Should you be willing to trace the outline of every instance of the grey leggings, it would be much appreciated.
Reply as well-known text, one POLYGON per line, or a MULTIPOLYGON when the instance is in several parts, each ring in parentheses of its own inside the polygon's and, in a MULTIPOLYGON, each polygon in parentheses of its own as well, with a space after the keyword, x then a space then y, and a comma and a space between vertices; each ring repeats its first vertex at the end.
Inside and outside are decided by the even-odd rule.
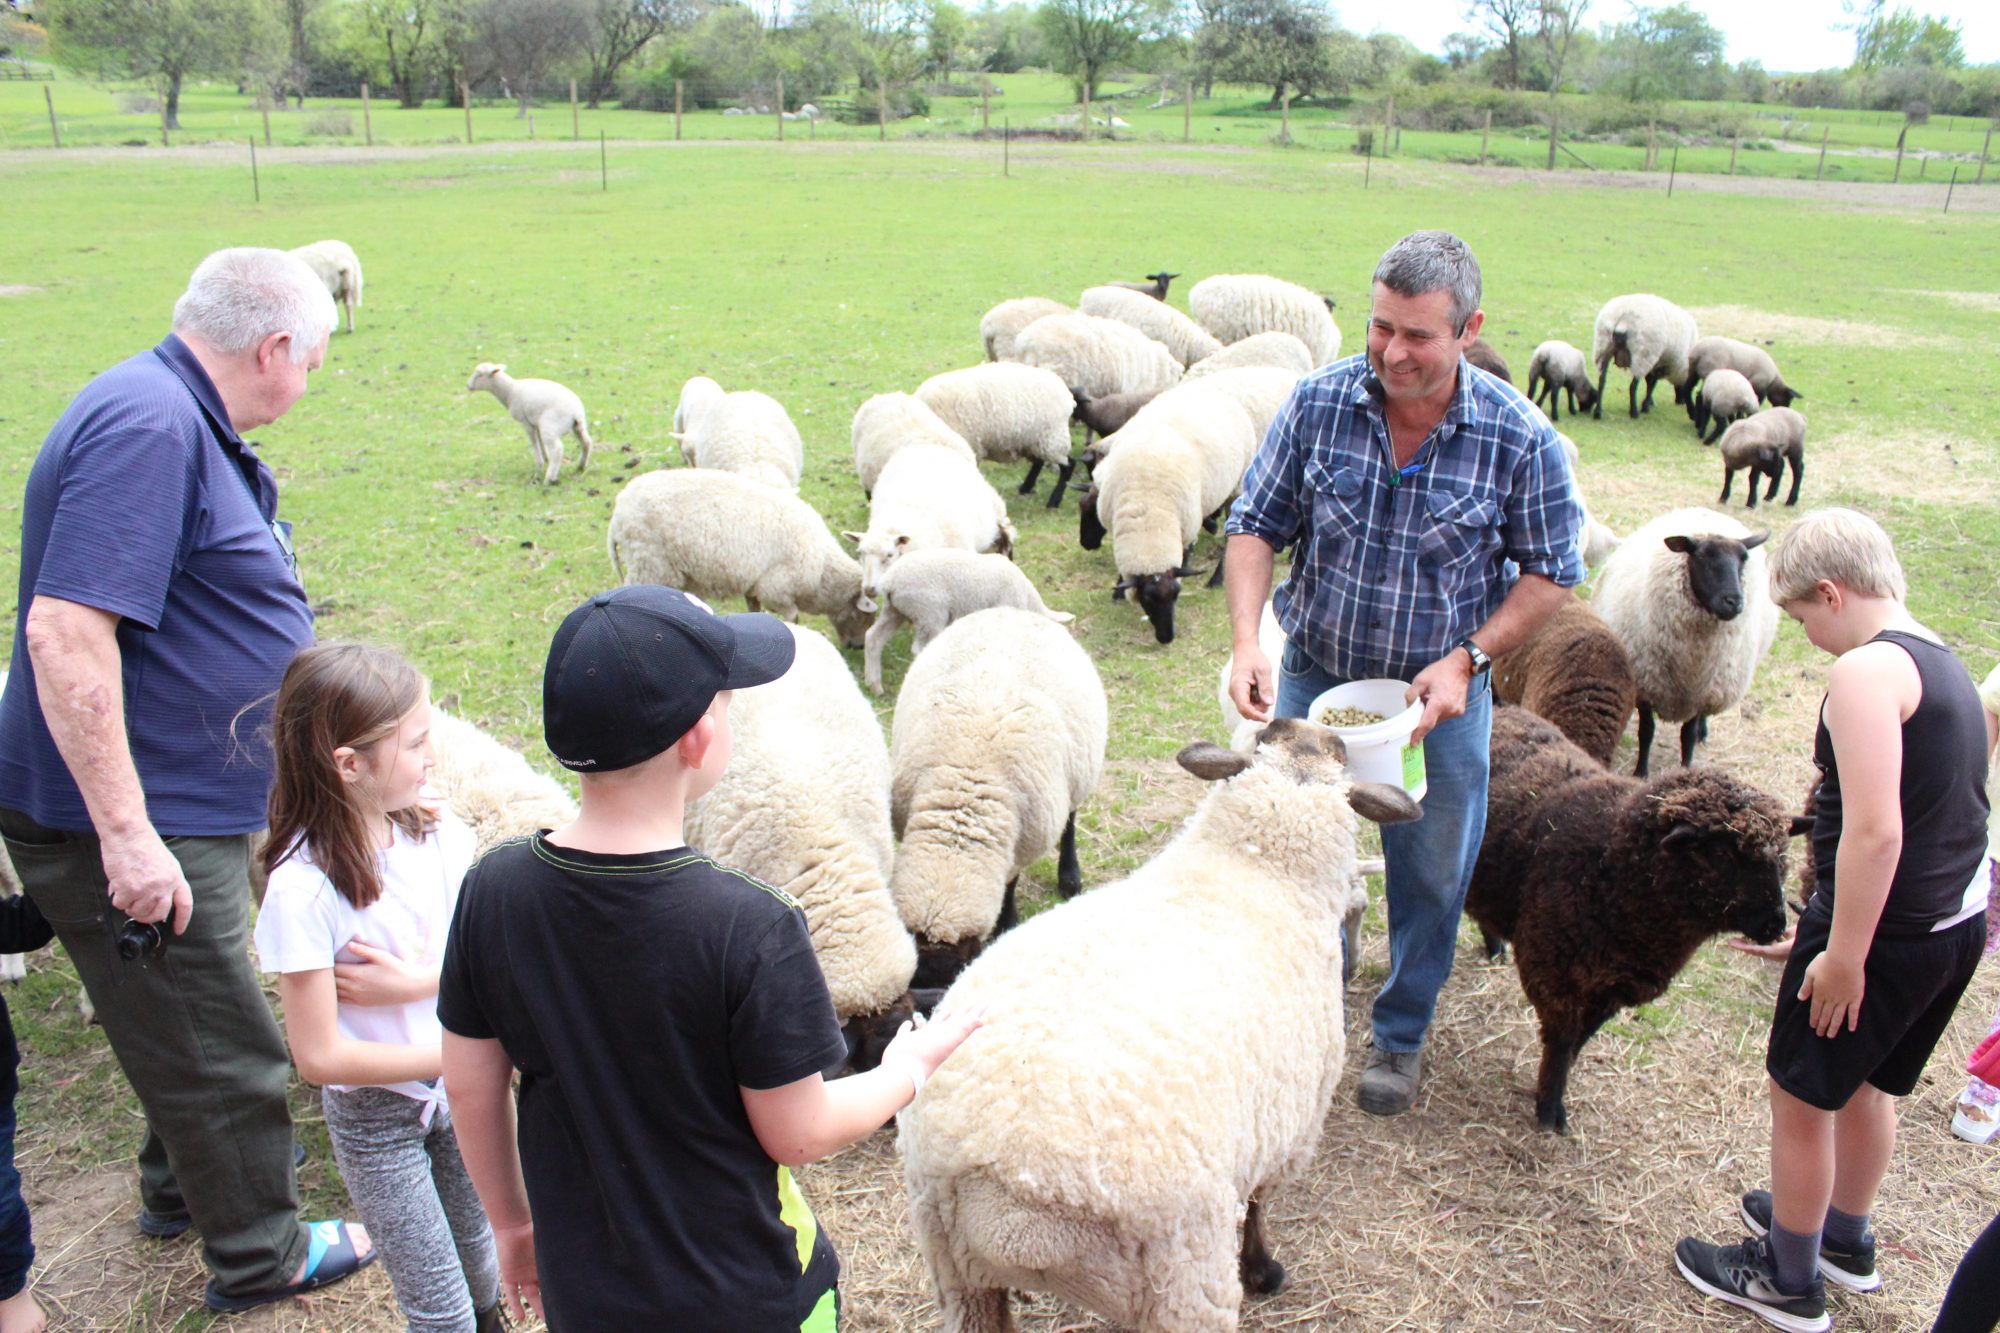
POLYGON ((389 1275, 410 1333, 475 1333, 475 1312, 491 1309, 498 1300, 498 1264, 488 1221, 461 1159, 447 1109, 439 1108, 427 1129, 419 1123, 424 1104, 383 1088, 359 1088, 346 1091, 323 1089, 324 1114, 341 1175, 389 1275))

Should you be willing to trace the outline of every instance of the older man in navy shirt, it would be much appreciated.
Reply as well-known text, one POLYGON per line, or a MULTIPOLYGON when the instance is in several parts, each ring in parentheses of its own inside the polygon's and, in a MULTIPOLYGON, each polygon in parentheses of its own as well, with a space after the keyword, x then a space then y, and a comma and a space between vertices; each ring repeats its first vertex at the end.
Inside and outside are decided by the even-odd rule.
POLYGON ((1234 636, 1231 698, 1246 718, 1301 717, 1315 696, 1347 680, 1389 677, 1410 682, 1407 699, 1425 704, 1414 738, 1423 744, 1428 784, 1421 821, 1383 828, 1391 967, 1372 1011, 1373 1044, 1355 1093, 1363 1111, 1391 1116, 1409 1109, 1419 1085, 1423 1042, 1454 956, 1458 920, 1484 830, 1487 798, 1491 660, 1530 638, 1584 575, 1576 543, 1580 513, 1554 428, 1523 395, 1462 359, 1483 324, 1479 266, 1461 239, 1435 230, 1408 235, 1386 253, 1375 272, 1367 352, 1306 376, 1274 420, 1229 517, 1226 588, 1234 636), (1275 614, 1288 637, 1280 688, 1258 643, 1258 625, 1277 549, 1295 543, 1291 574, 1274 596, 1275 614))
POLYGON ((312 639, 312 622, 271 474, 240 433, 278 420, 304 392, 308 373, 322 363, 335 312, 325 288, 300 261, 274 249, 219 250, 196 268, 163 343, 99 375, 71 403, 45 441, 26 483, 13 666, 0 707, 0 829, 25 889, 65 944, 148 1119, 140 1156, 141 1230, 159 1237, 200 1229, 214 1308, 239 1310, 344 1277, 373 1256, 361 1228, 298 1220, 285 1046, 247 958, 249 835, 263 826, 269 789, 268 704, 292 655, 312 639), (120 958, 114 942, 128 922, 158 923, 165 951, 150 960, 120 958))

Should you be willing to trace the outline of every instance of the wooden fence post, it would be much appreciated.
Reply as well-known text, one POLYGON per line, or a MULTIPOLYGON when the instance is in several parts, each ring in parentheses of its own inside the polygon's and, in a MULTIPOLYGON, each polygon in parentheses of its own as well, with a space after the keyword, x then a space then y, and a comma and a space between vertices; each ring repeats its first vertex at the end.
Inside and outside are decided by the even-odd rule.
POLYGON ((1193 97, 1192 81, 1191 78, 1185 91, 1184 104, 1184 130, 1183 139, 1184 143, 1191 142, 1191 117, 1193 97))
POLYGON ((1559 110, 1552 97, 1550 105, 1550 121, 1546 170, 1555 170, 1559 129, 1559 110))
POLYGON ((784 87, 782 75, 777 75, 776 80, 776 107, 777 141, 783 143, 785 138, 784 107, 784 87))
POLYGON ((1092 124, 1092 102, 1091 91, 1087 78, 1082 90, 1080 132, 1083 140, 1088 141, 1091 136, 1092 124))
POLYGON ((261 191, 255 150, 256 146, 254 138, 248 140, 250 155, 250 161, 253 179, 253 203, 261 204, 261 191))
POLYGON ((1732 149, 1728 174, 1731 178, 1736 174, 1738 153, 1740 149, 1741 137, 1740 132, 1732 138, 1732 149))
MULTIPOLYGON (((60 131, 53 103, 52 89, 46 86, 44 90, 54 147, 60 150, 61 146, 60 131)), ((1981 169, 1983 174, 1984 163, 1982 159, 1981 169)))
POLYGON ((467 83, 461 80, 459 85, 464 114, 466 133, 466 141, 469 146, 473 143, 473 134, 470 91, 467 83))
POLYGON ((573 141, 580 140, 580 126, 578 104, 578 92, 576 80, 572 77, 569 81, 570 104, 572 112, 572 135, 573 141))
POLYGON ((270 111, 267 99, 259 99, 263 104, 261 108, 264 144, 267 148, 271 146, 270 111))
POLYGON ((1281 95, 1281 141, 1287 145, 1292 141, 1289 129, 1289 110, 1291 95, 1288 84, 1281 95))
MULTIPOLYGON (((1989 124, 1982 147, 1975 184, 1982 184, 1993 134, 1993 125, 1989 124)), ((51 103, 51 122, 53 127, 53 111, 51 103)))
POLYGON ((1950 182, 1947 191, 1943 211, 1948 215, 1952 194, 1955 189, 1958 167, 1954 165, 1950 182))
POLYGON ((982 77, 981 83, 982 123, 982 134, 990 132, 990 100, 991 86, 990 81, 982 77))
POLYGON ((1485 113, 1482 131, 1482 141, 1480 155, 1480 165, 1486 165, 1492 120, 1492 113, 1489 108, 1485 113))
POLYGON ((887 113, 888 87, 886 79, 878 79, 878 116, 879 140, 886 142, 887 134, 887 113))
POLYGON ((683 83, 682 79, 676 79, 674 86, 674 138, 678 142, 682 137, 683 83))
POLYGON ((1657 156, 1656 121, 1649 118, 1648 127, 1648 135, 1643 170, 1650 171, 1656 168, 1657 156))
POLYGON ((1830 136, 1830 122, 1823 127, 1822 141, 1815 178, 1816 182, 1822 179, 1827 151, 1828 140, 1830 136))
POLYGON ((163 147, 169 146, 167 110, 167 100, 163 97, 161 101, 161 113, 160 124, 161 142, 163 147))
POLYGON ((1387 157, 1391 151, 1391 143, 1395 130, 1395 101, 1394 94, 1389 94, 1387 101, 1385 115, 1385 123, 1383 149, 1383 156, 1387 157))

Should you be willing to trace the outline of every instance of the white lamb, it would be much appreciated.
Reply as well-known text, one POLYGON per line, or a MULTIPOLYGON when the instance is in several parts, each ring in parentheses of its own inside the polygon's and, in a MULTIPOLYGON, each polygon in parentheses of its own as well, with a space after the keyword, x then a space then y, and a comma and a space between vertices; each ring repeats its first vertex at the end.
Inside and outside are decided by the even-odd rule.
POLYGON ((1703 436, 1705 443, 1714 443, 1729 426, 1756 413, 1759 405, 1758 395, 1749 378, 1732 369, 1717 366, 1702 379, 1698 391, 1691 392, 1690 409, 1697 435, 1703 436))
POLYGON ((623 583, 661 583, 715 602, 742 596, 751 610, 765 610, 788 620, 802 612, 827 615, 845 645, 860 647, 870 617, 854 605, 861 592, 861 569, 809 504, 789 492, 733 473, 703 469, 671 469, 638 475, 619 492, 608 527, 608 544, 612 565, 623 583))
POLYGON ((1008 519, 1004 501, 971 462, 951 450, 918 445, 898 450, 882 468, 871 496, 869 527, 865 533, 847 531, 843 535, 856 545, 861 564, 861 590, 870 599, 878 598, 882 574, 897 559, 916 550, 952 548, 975 552, 1010 553, 1017 532, 1008 519))
POLYGON ((1656 383, 1663 378, 1675 387, 1675 402, 1685 404, 1691 351, 1698 335, 1694 319, 1686 310, 1663 298, 1648 294, 1633 294, 1613 298, 1600 309, 1594 324, 1593 360, 1598 370, 1593 418, 1601 418, 1605 380, 1611 363, 1630 371, 1629 415, 1636 420, 1642 411, 1650 411, 1656 383), (1639 401, 1638 386, 1643 379, 1647 389, 1643 405, 1639 401))
POLYGON ((1108 735, 1108 708, 1101 678, 1085 649, 1044 613, 998 606, 956 620, 912 663, 897 698, 892 736, 892 821, 901 841, 891 886, 902 919, 918 940, 917 986, 946 985, 992 935, 1015 921, 1014 885, 1027 866, 1058 851, 1058 890, 1068 898, 1082 888, 1075 838, 1075 812, 1100 781, 1108 735))
POLYGON ((1325 298, 1303 287, 1269 275, 1231 274, 1211 276, 1194 285, 1188 294, 1189 308, 1197 322, 1226 345, 1258 333, 1277 331, 1292 333, 1306 345, 1316 367, 1328 364, 1340 356, 1341 334, 1325 298))
POLYGON ((1571 416, 1591 410, 1597 404, 1597 391, 1590 381, 1587 361, 1581 350, 1562 340, 1548 340, 1537 345, 1531 359, 1527 386, 1528 397, 1539 406, 1547 396, 1547 414, 1552 421, 1560 421, 1560 399, 1567 394, 1571 416))
POLYGON ((354 333, 353 310, 362 305, 363 277, 360 261, 352 248, 341 240, 327 239, 292 249, 289 253, 302 260, 324 283, 333 299, 344 308, 347 333, 354 333))
MULTIPOLYGON (((1159 643, 1170 643, 1175 635, 1174 609, 1180 590, 1179 580, 1199 572, 1184 565, 1205 519, 1222 508, 1236 492, 1265 427, 1244 394, 1229 387, 1243 377, 1286 374, 1278 371, 1238 370, 1183 386, 1149 404, 1109 441, 1116 448, 1098 464, 1094 482, 1080 507, 1079 530, 1084 549, 1097 549, 1108 532, 1119 576, 1113 595, 1133 592, 1152 625, 1159 643), (1177 399, 1170 410, 1153 411, 1170 397, 1177 399)), ((1220 558, 1209 586, 1220 584, 1223 569, 1220 558)))
POLYGON ((1023 297, 1004 301, 988 310, 981 320, 980 329, 987 360, 1006 361, 1015 359, 1015 344, 1019 334, 1034 322, 1048 315, 1070 313, 1071 308, 1058 301, 1037 297, 1023 297))
POLYGON ((713 394, 707 386, 720 387, 706 377, 697 377, 685 386, 675 420, 685 426, 676 432, 684 459, 690 466, 731 472, 780 488, 796 491, 803 466, 803 444, 798 430, 781 404, 766 394, 752 389, 713 394))
POLYGON ((952 621, 979 610, 1007 605, 1042 614, 1059 623, 1070 623, 1072 615, 1048 609, 1026 574, 1009 557, 952 549, 911 551, 887 567, 878 584, 878 603, 864 594, 859 604, 863 610, 877 611, 877 617, 864 638, 864 680, 871 692, 882 693, 882 652, 902 624, 914 625, 913 659, 952 621))
MULTIPOLYGON (((1048 507, 1056 507, 1073 471, 1070 424, 1076 401, 1062 378, 1045 368, 1012 362, 991 362, 934 375, 920 384, 914 394, 946 425, 960 434, 979 458, 1004 463, 1026 458, 1031 464, 1018 493, 1032 494, 1045 464, 1058 469, 1058 481, 1048 507)), ((1133 294, 1136 299, 1157 307, 1158 302, 1133 294)))
POLYGON ((1163 388, 1178 382, 1184 368, 1164 345, 1120 321, 1077 313, 1045 316, 1021 332, 1015 343, 1016 360, 1055 372, 1065 385, 1093 398, 1163 388))
POLYGON ((533 768, 523 756, 470 722, 433 707, 431 735, 435 762, 429 777, 429 789, 473 832, 480 852, 505 839, 564 826, 577 818, 577 804, 557 780, 533 768))
POLYGON ((1253 334, 1228 344, 1217 353, 1188 365, 1183 381, 1197 379, 1224 370, 1257 366, 1269 366, 1289 370, 1296 376, 1302 376, 1314 369, 1312 353, 1303 342, 1293 334, 1280 331, 1253 334))
POLYGON ((719 862, 792 894, 804 909, 817 957, 857 1068, 873 1067, 882 1047, 913 1010, 907 991, 917 962, 914 944, 887 889, 893 854, 889 809, 890 763, 880 723, 837 648, 817 632, 792 625, 797 654, 788 672, 771 684, 735 693, 728 709, 733 748, 719 784, 687 807, 685 830, 688 844, 719 862))
POLYGON ((1253 757, 1203 744, 1181 751, 1180 764, 1200 778, 1219 780, 1168 847, 1129 877, 1040 915, 995 941, 943 998, 940 1015, 985 1003, 997 1018, 954 1053, 898 1121, 910 1220, 933 1279, 946 1333, 997 1333, 1011 1327, 1008 1291, 1046 1290, 1140 1333, 1219 1333, 1236 1328, 1244 1294, 1277 1291, 1285 1273, 1266 1245, 1262 1199, 1311 1165, 1345 1060, 1342 920, 1357 899, 1357 817, 1388 823, 1420 818, 1421 810, 1400 788, 1349 782, 1340 739, 1327 729, 1288 719, 1265 728, 1253 757))
POLYGON ((585 470, 594 445, 590 436, 584 407, 578 395, 558 382, 536 378, 515 379, 507 374, 504 363, 481 362, 466 384, 469 392, 485 390, 493 394, 526 431, 535 463, 544 485, 558 481, 564 453, 562 435, 573 433, 581 446, 578 472, 585 470))
POLYGON ((928 444, 943 447, 976 463, 978 457, 964 437, 945 422, 922 401, 912 394, 896 392, 873 395, 857 409, 851 426, 851 440, 858 474, 864 493, 871 495, 881 468, 896 450, 911 444, 928 444))
POLYGON ((1775 637, 1779 613, 1769 596, 1767 561, 1761 546, 1769 533, 1752 531, 1722 513, 1693 507, 1660 515, 1629 534, 1600 569, 1591 606, 1626 647, 1639 690, 1638 775, 1647 775, 1655 719, 1681 723, 1682 764, 1691 763, 1696 744, 1707 736, 1706 718, 1735 706, 1744 696, 1775 637))
POLYGON ((1184 367, 1221 352, 1221 342, 1186 315, 1166 304, 1163 300, 1120 286, 1089 287, 1083 293, 1077 309, 1083 314, 1114 319, 1127 324, 1166 347, 1184 367))

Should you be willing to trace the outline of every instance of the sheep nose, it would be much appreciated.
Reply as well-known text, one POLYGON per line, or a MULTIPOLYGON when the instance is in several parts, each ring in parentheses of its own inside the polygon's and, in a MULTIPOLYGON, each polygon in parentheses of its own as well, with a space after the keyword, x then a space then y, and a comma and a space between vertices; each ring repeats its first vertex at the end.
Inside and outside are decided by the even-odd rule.
POLYGON ((1720 599, 1715 612, 1718 619, 1726 622, 1735 618, 1743 610, 1743 600, 1741 596, 1733 594, 1720 599))

